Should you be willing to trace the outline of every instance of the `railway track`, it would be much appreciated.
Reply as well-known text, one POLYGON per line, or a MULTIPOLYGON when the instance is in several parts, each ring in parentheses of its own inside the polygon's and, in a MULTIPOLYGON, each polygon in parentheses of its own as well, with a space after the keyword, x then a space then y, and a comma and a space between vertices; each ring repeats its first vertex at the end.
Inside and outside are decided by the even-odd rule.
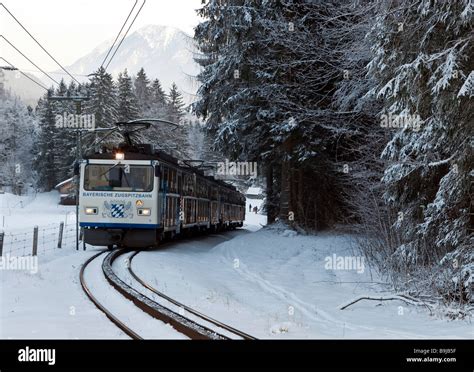
POLYGON ((203 320, 240 337, 247 340, 252 340, 256 339, 256 338, 235 328, 225 324, 206 315, 186 305, 179 302, 154 288, 148 283, 141 278, 133 271, 132 264, 133 258, 137 256, 141 251, 137 251, 131 255, 128 262, 127 268, 131 276, 144 287, 146 288, 161 298, 186 311, 194 315, 203 320))
POLYGON ((80 272, 80 282, 82 287, 84 291, 88 297, 94 304, 97 308, 103 312, 114 324, 129 336, 133 339, 138 340, 143 339, 140 336, 122 322, 117 318, 104 306, 98 301, 92 293, 85 280, 85 273, 86 269, 90 264, 93 261, 106 252, 107 251, 103 251, 89 258, 82 266, 80 272))
MULTIPOLYGON (((117 250, 108 254, 104 259, 102 263, 102 271, 109 284, 117 291, 135 304, 135 305, 154 318, 171 325, 174 329, 192 339, 201 339, 226 340, 231 338, 220 333, 216 330, 212 329, 184 316, 153 300, 126 283, 116 275, 112 267, 115 260, 127 252, 123 250, 117 250)), ((136 275, 131 268, 131 259, 128 263, 127 268, 134 279, 143 286, 161 298, 176 306, 187 311, 197 317, 201 320, 229 333, 243 339, 254 339, 254 337, 206 316, 158 291, 136 275)), ((102 304, 97 299, 92 293, 85 280, 85 272, 88 265, 100 256, 106 252, 102 251, 88 259, 83 265, 80 272, 80 279, 81 285, 85 293, 94 304, 100 310, 120 329, 133 339, 144 339, 122 322, 115 316, 102 304)), ((140 252, 136 252, 132 255, 134 257, 140 252)))

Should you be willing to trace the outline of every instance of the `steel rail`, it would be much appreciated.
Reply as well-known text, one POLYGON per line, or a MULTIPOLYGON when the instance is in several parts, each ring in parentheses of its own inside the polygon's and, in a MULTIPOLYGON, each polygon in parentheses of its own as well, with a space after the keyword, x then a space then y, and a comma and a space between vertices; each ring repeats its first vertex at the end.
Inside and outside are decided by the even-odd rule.
POLYGON ((247 340, 255 340, 256 338, 235 328, 223 323, 204 314, 188 306, 181 303, 156 289, 142 279, 134 272, 132 268, 132 264, 133 258, 137 256, 140 251, 137 251, 131 255, 129 259, 128 270, 132 277, 137 281, 143 286, 160 297, 175 305, 200 318, 208 322, 237 335, 247 340))
POLYGON ((82 287, 84 291, 88 297, 94 304, 97 308, 103 312, 113 323, 130 337, 136 340, 140 340, 143 338, 128 327, 117 318, 95 298, 90 289, 87 285, 85 279, 85 271, 88 265, 94 260, 106 251, 103 251, 89 258, 82 266, 80 272, 80 282, 82 287))
POLYGON ((123 250, 117 250, 108 254, 104 260, 102 266, 103 271, 106 278, 111 285, 126 298, 132 301, 135 305, 154 318, 169 324, 179 332, 193 339, 202 339, 225 340, 230 339, 220 334, 213 330, 199 324, 173 311, 142 294, 119 278, 115 273, 112 267, 114 261, 119 257, 128 252, 123 250))

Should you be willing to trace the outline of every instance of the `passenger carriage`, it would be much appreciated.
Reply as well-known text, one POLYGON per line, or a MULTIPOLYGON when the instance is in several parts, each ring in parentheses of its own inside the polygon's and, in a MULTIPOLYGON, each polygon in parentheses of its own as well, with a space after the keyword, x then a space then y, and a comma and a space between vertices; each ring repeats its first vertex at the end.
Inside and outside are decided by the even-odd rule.
POLYGON ((84 239, 87 244, 102 246, 141 247, 156 246, 163 237, 198 231, 218 231, 242 226, 245 215, 245 197, 232 186, 208 176, 197 168, 180 165, 176 159, 161 151, 153 151, 150 145, 124 145, 110 152, 98 153, 87 156, 80 165, 80 225, 84 230, 84 239))

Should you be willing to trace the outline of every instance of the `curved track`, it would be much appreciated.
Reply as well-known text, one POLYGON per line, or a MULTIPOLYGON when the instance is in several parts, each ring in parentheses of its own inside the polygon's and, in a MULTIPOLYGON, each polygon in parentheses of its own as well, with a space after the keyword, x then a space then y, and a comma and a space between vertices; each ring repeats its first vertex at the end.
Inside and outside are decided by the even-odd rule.
POLYGON ((96 307, 104 313, 112 322, 124 332, 133 339, 139 340, 143 338, 128 327, 117 318, 106 308, 94 297, 92 293, 85 280, 85 272, 88 265, 94 260, 106 252, 103 251, 89 258, 82 266, 80 272, 80 282, 83 289, 86 294, 90 300, 94 303, 96 307))
POLYGON ((129 272, 133 278, 137 281, 143 286, 158 296, 175 305, 181 308, 205 321, 225 330, 242 338, 248 340, 255 340, 256 338, 250 335, 230 326, 203 314, 196 310, 188 306, 183 304, 161 292, 156 289, 142 279, 134 272, 132 268, 132 263, 133 259, 141 251, 137 251, 130 256, 127 267, 129 272))
POLYGON ((103 261, 102 268, 108 282, 119 292, 125 297, 130 300, 138 307, 151 316, 157 319, 169 324, 179 332, 193 339, 204 339, 225 340, 229 338, 222 335, 213 330, 199 324, 165 307, 139 292, 119 278, 115 273, 112 267, 114 261, 123 254, 128 251, 117 250, 108 254, 103 261))
MULTIPOLYGON (((117 291, 132 302, 143 311, 154 318, 171 325, 175 330, 187 336, 192 339, 202 339, 225 340, 230 338, 219 333, 214 329, 209 328, 170 309, 144 295, 126 283, 117 276, 112 267, 115 260, 129 251, 121 250, 117 250, 107 254, 102 263, 102 271, 109 284, 117 291)), ((203 321, 240 338, 250 340, 255 338, 241 331, 205 315, 175 300, 154 288, 135 274, 131 267, 131 263, 133 259, 140 251, 136 251, 127 262, 127 268, 130 274, 139 284, 159 297, 197 317, 203 321)), ((82 266, 80 272, 80 283, 85 293, 98 309, 102 311, 116 326, 133 339, 144 339, 110 312, 92 293, 85 279, 85 273, 88 266, 107 251, 101 251, 88 259, 82 266)))

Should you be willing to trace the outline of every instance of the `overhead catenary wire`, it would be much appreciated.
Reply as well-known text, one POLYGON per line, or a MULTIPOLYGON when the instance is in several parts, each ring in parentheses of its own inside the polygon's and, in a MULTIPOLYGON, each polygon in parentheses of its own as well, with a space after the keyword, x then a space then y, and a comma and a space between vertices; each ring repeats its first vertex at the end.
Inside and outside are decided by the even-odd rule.
POLYGON ((2 38, 13 48, 26 59, 44 74, 50 79, 59 85, 59 82, 57 81, 46 72, 42 69, 29 58, 15 46, 4 36, 0 34, 0 38, 2 38))
POLYGON ((45 87, 45 86, 40 83, 36 81, 32 78, 13 65, 4 58, 2 57, 0 57, 0 59, 1 59, 11 66, 11 67, 15 69, 21 74, 25 77, 30 80, 34 83, 36 84, 47 91, 49 91, 49 89, 45 87))
POLYGON ((112 56, 109 60, 106 66, 105 65, 105 69, 106 71, 108 67, 119 49, 127 35, 134 23, 136 19, 140 13, 146 2, 146 0, 144 0, 143 3, 136 14, 128 28, 117 47, 114 52, 112 56))
POLYGON ((116 37, 109 50, 102 63, 100 67, 102 68, 107 59, 114 47, 123 30, 135 8, 138 2, 138 0, 135 0, 135 3, 129 13, 126 19, 116 37))
POLYGON ((23 25, 8 9, 3 3, 0 3, 0 7, 1 5, 6 11, 20 26, 36 43, 60 68, 78 84, 82 84, 76 79, 47 51, 41 44, 23 25))

